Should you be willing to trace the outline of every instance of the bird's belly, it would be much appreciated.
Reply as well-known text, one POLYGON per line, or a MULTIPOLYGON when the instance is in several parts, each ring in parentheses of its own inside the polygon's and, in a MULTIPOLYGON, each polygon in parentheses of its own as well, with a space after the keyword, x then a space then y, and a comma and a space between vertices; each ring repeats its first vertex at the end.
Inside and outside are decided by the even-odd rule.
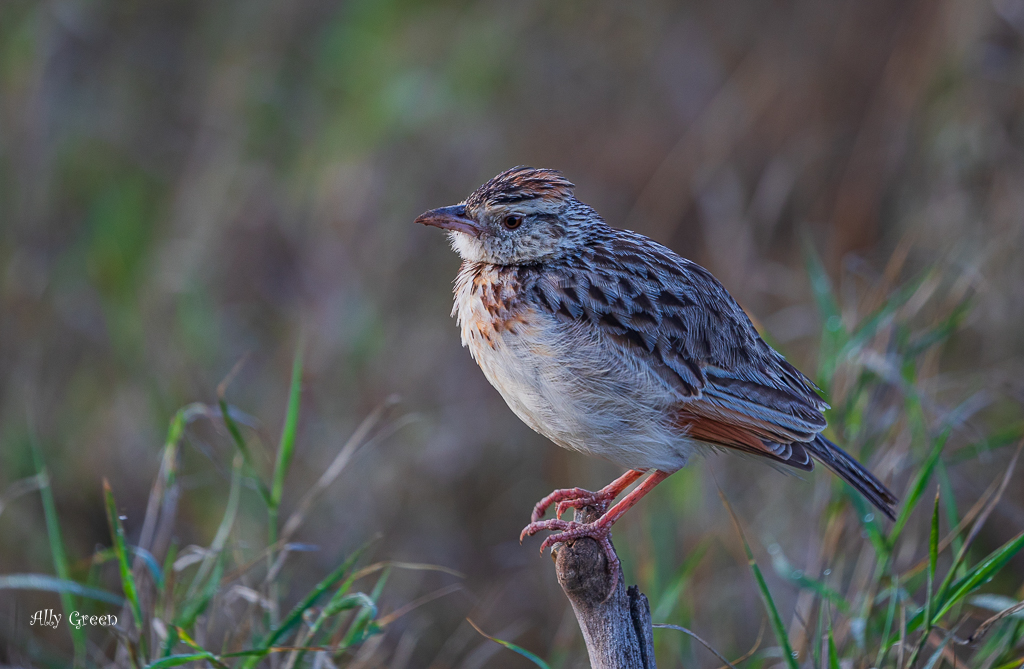
POLYGON ((515 322, 502 324, 470 319, 463 320, 463 340, 491 384, 497 389, 511 409, 529 426, 562 447, 602 457, 627 468, 673 471, 684 465, 695 444, 666 420, 668 406, 672 399, 649 374, 631 367, 623 360, 613 358, 612 349, 588 332, 568 327, 534 310, 526 310, 516 316, 515 322))

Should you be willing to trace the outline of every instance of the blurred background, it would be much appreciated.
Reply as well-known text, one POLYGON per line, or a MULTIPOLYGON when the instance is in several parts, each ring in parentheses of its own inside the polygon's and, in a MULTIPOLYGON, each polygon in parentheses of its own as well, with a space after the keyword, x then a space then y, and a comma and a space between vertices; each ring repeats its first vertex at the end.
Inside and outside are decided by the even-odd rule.
MULTIPOLYGON (((647 234, 714 272, 788 358, 815 377, 822 324, 804 262, 808 241, 820 256, 843 308, 841 326, 852 327, 895 287, 931 268, 935 279, 911 315, 926 320, 966 294, 972 310, 947 346, 928 360, 921 378, 929 427, 961 406, 948 448, 960 448, 1021 421, 1024 363, 1024 0, 816 0, 427 2, 418 0, 149 0, 3 0, 0 4, 0 492, 35 472, 29 443, 35 438, 49 467, 70 560, 83 573, 94 548, 110 544, 100 488, 105 476, 116 493, 130 541, 137 537, 170 417, 189 402, 216 403, 217 385, 245 358, 226 392, 271 451, 282 428, 293 353, 304 342, 303 402, 296 454, 282 505, 287 514, 368 414, 394 394, 405 426, 357 453, 296 536, 320 549, 296 555, 282 597, 290 602, 357 546, 381 532, 373 557, 438 564, 466 573, 463 589, 419 607, 393 623, 378 643, 380 667, 401 646, 410 666, 526 666, 525 660, 483 639, 463 619, 568 666, 580 666, 583 641, 538 540, 516 541, 535 501, 557 486, 600 487, 620 472, 610 465, 561 451, 519 423, 462 348, 451 310, 451 285, 460 263, 441 233, 411 223, 425 209, 456 203, 493 174, 519 163, 560 169, 610 224, 647 234)), ((765 615, 711 474, 733 502, 759 557, 781 550, 795 565, 822 565, 821 513, 833 483, 823 469, 798 479, 737 459, 711 457, 672 477, 615 527, 628 581, 658 594, 698 545, 705 554, 669 622, 684 623, 732 658, 752 646, 765 615)), ((223 512, 233 446, 214 427, 197 425, 186 431, 177 542, 208 545, 223 512)), ((14 499, 0 513, 0 573, 53 571, 39 496, 14 499)), ((71 648, 66 632, 47 635, 24 624, 34 608, 59 605, 56 596, 0 591, 0 663, 16 664, 71 648)), ((862 419, 878 423, 849 445, 903 496, 916 452, 900 416, 880 411, 862 419)), ((948 470, 960 507, 966 510, 1004 469, 1013 449, 1001 447, 948 470)), ((395 572, 380 601, 386 613, 454 581, 441 573, 395 572)), ((979 541, 990 549, 1024 528, 1024 486, 1011 485, 979 541)), ((792 615, 800 592, 769 573, 784 618, 792 615)), ((1018 557, 1005 577, 1009 592, 1021 586, 1024 564, 1018 557)), ((700 648, 678 651, 701 667, 719 664, 700 648)), ((240 513, 258 516, 256 493, 246 491, 240 513)))

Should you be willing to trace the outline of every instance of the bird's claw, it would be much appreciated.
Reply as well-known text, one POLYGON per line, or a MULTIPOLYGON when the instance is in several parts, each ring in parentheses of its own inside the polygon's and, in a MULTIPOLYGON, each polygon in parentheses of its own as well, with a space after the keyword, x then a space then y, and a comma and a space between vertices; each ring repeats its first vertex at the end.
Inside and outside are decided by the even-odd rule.
MULTIPOLYGON (((527 536, 531 536, 541 531, 548 530, 555 530, 568 531, 578 526, 575 522, 558 519, 550 519, 548 520, 532 522, 523 529, 520 536, 520 543, 522 543, 527 536)), ((546 541, 541 548, 541 554, 547 545, 546 541)), ((560 535, 551 535, 555 537, 560 535)))
POLYGON ((563 513, 570 508, 579 509, 586 506, 594 506, 599 509, 599 513, 603 514, 614 495, 609 494, 601 491, 595 492, 579 488, 558 489, 545 497, 535 505, 531 518, 532 523, 538 522, 544 515, 548 507, 557 503, 556 512, 556 519, 560 519, 563 513))
POLYGON ((608 571, 611 576, 611 584, 608 596, 614 593, 618 583, 620 564, 619 560, 610 541, 610 524, 602 523, 600 519, 590 523, 579 523, 556 518, 542 521, 535 521, 526 526, 522 531, 520 537, 520 543, 527 537, 544 530, 558 530, 558 532, 545 538, 540 547, 541 554, 548 548, 558 543, 564 543, 585 537, 593 539, 600 545, 606 555, 608 571))
POLYGON ((589 494, 571 499, 561 500, 556 507, 556 517, 559 518, 570 508, 579 509, 590 506, 598 508, 598 514, 602 515, 607 509, 608 504, 610 500, 610 496, 597 493, 589 493, 589 494))

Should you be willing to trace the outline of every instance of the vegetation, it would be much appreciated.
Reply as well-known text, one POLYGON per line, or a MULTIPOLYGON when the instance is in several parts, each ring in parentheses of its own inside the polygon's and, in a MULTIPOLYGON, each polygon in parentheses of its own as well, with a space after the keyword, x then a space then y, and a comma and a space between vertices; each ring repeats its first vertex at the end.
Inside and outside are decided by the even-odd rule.
MULTIPOLYGON (((384 0, 152 0, 4 0, 0 8, 0 666, 130 665, 208 652, 227 664, 495 668, 531 666, 531 659, 481 635, 481 631, 562 669, 586 666, 582 639, 538 541, 515 541, 535 501, 555 487, 599 487, 621 473, 611 465, 554 447, 515 418, 460 345, 447 291, 458 264, 443 238, 410 222, 425 209, 456 201, 498 171, 520 163, 561 169, 609 223, 649 235, 714 272, 795 365, 813 374, 832 406, 828 436, 876 472, 905 501, 898 525, 875 516, 826 471, 787 477, 746 459, 711 456, 671 476, 615 526, 614 538, 628 578, 650 597, 655 622, 689 630, 741 669, 788 667, 783 636, 801 668, 927 665, 1008 669, 1022 656, 1020 612, 982 624, 1024 598, 1024 550, 1011 557, 1024 521, 1023 463, 1012 460, 1024 431, 1024 94, 1024 15, 1018 1, 722 0, 703 2, 384 0), (120 628, 67 627, 67 610, 118 615, 120 628), (288 616, 348 561, 352 566, 296 619, 288 616), (41 608, 65 615, 57 630, 28 623, 41 608), (273 648, 342 648, 340 653, 273 648)), ((688 633, 664 627, 654 632, 660 665, 718 669, 724 662, 688 633)))
MULTIPOLYGON (((221 384, 217 406, 190 404, 173 416, 137 546, 128 542, 112 486, 104 481, 103 499, 112 543, 92 556, 87 577, 76 581, 68 558, 42 455, 35 448, 36 476, 13 493, 39 492, 42 496, 55 574, 7 574, 0 576, 0 589, 35 589, 59 592, 64 615, 119 613, 123 623, 110 629, 69 626, 76 665, 92 666, 118 662, 141 667, 170 667, 196 662, 219 667, 252 667, 272 656, 275 667, 355 665, 377 651, 369 641, 414 608, 459 589, 460 573, 442 566, 369 560, 374 540, 347 555, 308 592, 281 596, 289 580, 288 555, 313 548, 291 540, 321 495, 333 484, 357 450, 400 429, 408 418, 389 419, 391 406, 382 406, 365 420, 282 526, 279 519, 281 495, 296 443, 302 373, 302 349, 295 356, 286 414, 268 485, 245 435, 247 418, 224 399, 230 378, 221 384), (172 541, 161 556, 152 551, 159 535, 169 536, 182 490, 178 474, 182 438, 192 422, 202 419, 215 422, 235 451, 222 518, 210 545, 183 547, 172 541), (449 574, 454 583, 385 614, 377 603, 394 569, 435 570, 449 574), (255 544, 238 525, 240 498, 256 497, 265 508, 265 542, 255 544), (116 565, 115 580, 105 565, 116 565)), ((999 574, 1024 549, 1024 531, 992 550, 980 549, 976 541, 1013 479, 1021 446, 1019 425, 950 452, 946 447, 963 416, 963 407, 946 412, 937 426, 929 427, 918 376, 928 354, 945 342, 967 313, 966 300, 952 301, 925 327, 912 327, 911 310, 921 308, 922 291, 934 292, 934 271, 891 293, 851 328, 824 328, 819 383, 839 400, 830 417, 832 427, 848 443, 862 443, 870 422, 865 416, 880 386, 893 382, 877 368, 855 363, 885 340, 887 369, 899 373, 900 419, 892 423, 889 441, 901 430, 910 430, 910 475, 896 523, 884 525, 856 494, 837 483, 822 510, 821 533, 836 543, 818 575, 793 566, 777 546, 768 548, 774 573, 788 586, 804 593, 789 629, 748 541, 744 524, 720 490, 753 577, 748 584, 761 594, 771 644, 763 626, 754 646, 730 666, 761 667, 783 662, 789 667, 921 667, 931 669, 942 665, 1013 669, 1024 663, 1024 606, 999 574), (956 501, 949 468, 1018 443, 1008 466, 977 500, 956 501), (850 392, 834 391, 842 374, 850 392), (841 556, 861 553, 856 566, 841 556)), ((648 583, 662 664, 691 663, 695 652, 689 639, 708 644, 678 623, 690 621, 677 607, 715 538, 709 535, 687 556, 655 556, 680 566, 664 586, 648 583)), ((808 266, 824 322, 833 325, 841 310, 816 256, 808 252, 808 266)), ((562 666, 565 658, 546 661, 517 645, 489 636, 469 621, 478 632, 541 666, 562 666)))
MULTIPOLYGON (((969 302, 963 291, 937 299, 940 271, 934 268, 915 280, 874 299, 876 306, 847 329, 837 298, 814 252, 807 250, 807 265, 823 323, 818 383, 834 401, 829 423, 844 444, 875 446, 860 451, 865 459, 898 443, 901 432, 910 432, 906 447, 908 480, 894 525, 880 518, 852 489, 836 484, 822 510, 820 533, 833 543, 815 575, 792 565, 776 543, 767 549, 775 572, 785 582, 803 593, 788 630, 728 499, 722 495, 765 606, 767 623, 777 645, 766 650, 762 634, 744 660, 755 665, 783 661, 790 667, 936 667, 940 665, 1015 668, 1024 664, 1024 585, 1014 575, 1002 581, 1005 594, 995 594, 989 585, 1024 548, 1024 532, 1019 527, 1005 543, 993 549, 979 549, 974 543, 1014 479, 1024 429, 1019 422, 954 450, 947 448, 951 434, 964 426, 968 404, 937 412, 937 424, 928 424, 925 406, 929 401, 921 377, 930 361, 967 315, 969 302), (949 469, 979 457, 1013 446, 1013 458, 978 499, 956 500, 949 469), (871 417, 883 409, 878 398, 883 387, 899 390, 891 399, 900 415, 883 434, 868 436, 878 425, 871 417), (925 325, 913 323, 931 297, 940 305, 925 325), (855 566, 847 557, 860 554, 855 566), (874 355, 885 355, 867 365, 874 355)), ((677 595, 693 580, 693 560, 683 562, 666 598, 656 598, 655 623, 672 613, 677 595)), ((702 547, 694 556, 699 561, 706 555, 702 547)))
POLYGON ((307 492, 279 534, 278 514, 282 489, 295 444, 300 400, 302 352, 296 355, 285 422, 274 461, 272 486, 267 486, 253 464, 249 446, 223 395, 216 408, 196 403, 183 408, 172 418, 163 452, 161 470, 150 497, 139 545, 128 545, 112 487, 104 480, 104 500, 112 546, 93 555, 86 583, 71 581, 56 511, 41 457, 36 480, 43 497, 57 577, 41 574, 8 574, 0 576, 0 589, 34 589, 60 592, 65 620, 76 610, 88 615, 121 611, 121 626, 95 630, 67 625, 74 640, 75 663, 84 666, 104 665, 126 655, 130 666, 171 667, 202 660, 216 666, 252 667, 269 654, 284 654, 283 666, 307 666, 317 654, 326 653, 335 661, 351 657, 361 644, 413 608, 454 590, 449 587, 400 611, 381 616, 376 603, 393 569, 437 570, 461 578, 459 572, 430 565, 396 562, 359 563, 370 550, 372 541, 347 556, 291 608, 282 613, 280 593, 288 553, 316 548, 289 541, 319 496, 334 482, 356 451, 402 427, 404 418, 383 425, 388 406, 375 411, 358 429, 314 487, 307 492), (179 451, 184 433, 192 421, 203 418, 217 421, 237 449, 222 520, 209 547, 171 545, 159 562, 150 550, 155 536, 171 529, 181 489, 178 478, 179 451), (243 487, 253 490, 266 509, 267 542, 261 549, 246 551, 236 523, 243 487), (116 564, 120 594, 105 588, 102 565, 116 564))

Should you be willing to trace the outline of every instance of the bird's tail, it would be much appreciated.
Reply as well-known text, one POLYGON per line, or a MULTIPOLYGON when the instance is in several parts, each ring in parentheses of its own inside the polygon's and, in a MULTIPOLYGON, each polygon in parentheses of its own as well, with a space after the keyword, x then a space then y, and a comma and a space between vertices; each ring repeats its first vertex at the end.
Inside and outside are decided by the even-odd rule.
POLYGON ((800 444, 816 459, 853 487, 891 520, 896 521, 895 505, 898 501, 894 494, 869 471, 839 447, 819 434, 812 442, 800 444))

